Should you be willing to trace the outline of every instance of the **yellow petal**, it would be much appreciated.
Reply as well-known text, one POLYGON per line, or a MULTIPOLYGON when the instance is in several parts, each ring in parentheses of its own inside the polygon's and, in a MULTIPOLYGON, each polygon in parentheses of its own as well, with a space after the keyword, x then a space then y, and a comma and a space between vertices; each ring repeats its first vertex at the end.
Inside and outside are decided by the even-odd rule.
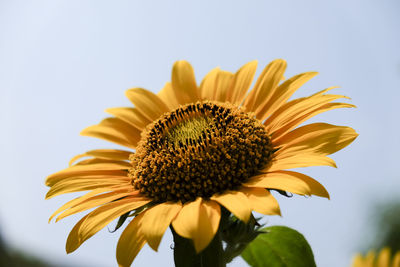
MULTIPOLYGON (((306 72, 308 73, 303 73, 295 76, 289 79, 282 84, 275 90, 270 98, 266 101, 265 101, 257 107, 255 112, 258 119, 264 120, 268 117, 275 111, 281 107, 301 86, 316 75, 319 74, 316 72, 306 72)), ((281 73, 283 76, 284 68, 281 73)))
POLYGON ((101 139, 118 144, 119 145, 131 148, 135 149, 133 148, 137 147, 134 145, 124 137, 121 133, 114 129, 111 129, 107 127, 103 127, 96 125, 85 128, 80 134, 83 136, 86 136, 93 137, 101 139))
POLYGON ((351 127, 337 126, 325 123, 314 123, 300 127, 288 133, 273 144, 277 146, 281 145, 280 149, 275 154, 277 160, 286 157, 288 155, 292 156, 297 154, 300 155, 315 153, 321 155, 328 155, 334 153, 350 144, 358 135, 351 127))
POLYGON ((95 150, 91 150, 84 153, 76 156, 71 159, 69 163, 70 167, 74 162, 83 157, 94 157, 104 159, 120 161, 129 160, 129 157, 133 152, 121 150, 113 149, 99 149, 95 150))
POLYGON ((87 158, 89 159, 84 159, 72 165, 70 165, 70 167, 73 166, 91 165, 101 163, 120 163, 121 161, 116 160, 112 160, 100 158, 87 158))
POLYGON ((264 188, 280 190, 286 191, 297 194, 302 195, 311 195, 311 191, 307 183, 290 175, 275 172, 273 173, 269 173, 266 175, 259 175, 254 177, 247 182, 243 184, 243 186, 252 187, 264 188))
POLYGON ((373 267, 374 265, 375 257, 375 253, 373 251, 369 251, 371 252, 368 252, 365 258, 364 264, 369 267, 369 266, 373 267))
MULTIPOLYGON (((114 189, 107 187, 109 188, 98 188, 91 191, 66 203, 59 208, 53 213, 49 219, 49 223, 57 214, 77 205, 99 194, 112 191, 114 189)), ((124 190, 127 191, 127 189, 124 190)))
POLYGON ((88 166, 90 165, 103 163, 106 164, 110 163, 110 164, 114 163, 118 164, 121 163, 125 164, 127 163, 129 164, 127 160, 123 161, 119 160, 114 160, 102 158, 87 158, 89 159, 85 159, 78 161, 80 162, 75 163, 72 165, 70 165, 70 167, 75 166, 81 166, 83 165, 88 166))
POLYGON ((221 102, 225 102, 227 99, 227 94, 230 89, 231 91, 234 76, 231 72, 223 71, 219 71, 217 75, 215 87, 215 94, 213 99, 214 99, 221 102))
POLYGON ((169 82, 165 84, 165 85, 159 93, 157 94, 163 102, 167 105, 170 110, 173 110, 179 107, 179 103, 176 97, 175 96, 174 90, 171 83, 169 82))
POLYGON ((78 233, 81 226, 87 218, 90 215, 88 214, 85 216, 74 226, 69 235, 66 244, 66 251, 68 254, 76 250, 81 244, 80 240, 79 233, 78 233))
POLYGON ((329 198, 329 194, 323 186, 318 182, 312 178, 308 176, 301 173, 289 171, 277 171, 275 172, 270 172, 263 174, 255 176, 245 183, 243 185, 247 187, 257 187, 264 188, 281 190, 290 192, 295 194, 304 195, 317 195, 317 196, 329 198))
POLYGON ((235 74, 233 78, 233 83, 227 94, 226 100, 231 103, 238 104, 242 103, 244 97, 250 86, 252 82, 257 68, 257 64, 258 64, 256 60, 254 60, 246 64, 239 69, 235 74))
MULTIPOLYGON (((332 86, 330 87, 329 87, 313 94, 309 97, 313 97, 324 96, 327 92, 332 90, 333 89, 339 88, 339 86, 332 86)), ((343 98, 350 99, 349 97, 345 96, 341 96, 338 98, 343 98)))
POLYGON ((191 239, 193 240, 195 249, 197 253, 206 248, 213 238, 218 229, 220 218, 220 208, 218 204, 212 201, 204 201, 199 197, 195 201, 185 204, 176 218, 171 222, 174 229, 180 236, 191 239))
POLYGON ((122 107, 118 108, 109 108, 105 110, 108 113, 112 115, 129 124, 135 128, 140 131, 143 131, 149 123, 153 122, 152 121, 145 117, 139 110, 135 108, 125 107, 122 107))
MULTIPOLYGON (((200 208, 201 209, 201 213, 204 214, 204 210, 207 215, 208 220, 210 224, 211 231, 211 235, 207 238, 211 240, 204 243, 210 242, 213 238, 219 227, 220 220, 221 216, 221 212, 220 205, 214 201, 208 201, 203 199, 202 204, 200 208)), ((198 241, 198 247, 201 247, 200 241, 198 241)))
POLYGON ((251 213, 251 206, 248 199, 244 193, 236 191, 232 191, 219 195, 215 195, 210 198, 215 201, 222 205, 230 211, 238 218, 243 221, 247 223, 250 217, 251 213))
MULTIPOLYGON (((66 171, 62 173, 57 173, 53 176, 49 176, 51 179, 46 180, 46 185, 51 187, 58 183, 62 181, 68 180, 94 179, 92 180, 103 179, 109 179, 111 180, 116 179, 120 179, 119 180, 128 178, 126 170, 92 170, 82 171, 72 170, 70 171, 66 171)), ((91 165, 74 165, 71 167, 85 167, 91 165)))
POLYGON ((51 175, 46 178, 46 186, 50 186, 61 180, 65 178, 77 176, 93 176, 100 175, 118 176, 127 177, 127 172, 126 172, 129 168, 130 164, 126 162, 122 162, 105 163, 101 163, 86 165, 75 165, 55 173, 51 175))
POLYGON ((56 196, 63 194, 82 191, 90 190, 100 188, 109 188, 117 186, 118 187, 127 187, 130 183, 130 179, 118 177, 117 178, 113 177, 100 178, 92 179, 81 179, 81 177, 76 177, 79 179, 66 179, 58 182, 52 186, 46 195, 46 200, 56 196))
POLYGON ((251 188, 245 187, 240 190, 241 191, 246 194, 252 209, 253 210, 262 214, 269 215, 281 215, 279 205, 277 201, 272 195, 269 191, 263 188, 257 188, 255 187, 251 188))
POLYGON ((286 68, 286 63, 283 59, 278 59, 273 61, 266 66, 261 74, 257 80, 255 85, 248 95, 245 100, 244 105, 247 111, 254 111, 263 103, 269 101, 273 94, 278 84, 282 78, 284 72, 286 68))
POLYGON ((330 158, 326 156, 321 155, 309 154, 305 154, 303 155, 296 155, 290 156, 283 158, 278 159, 280 160, 273 161, 272 165, 268 168, 268 171, 273 172, 271 171, 276 171, 288 169, 307 167, 314 166, 326 166, 337 167, 334 161, 330 158))
POLYGON ((202 100, 215 100, 215 89, 217 77, 219 72, 221 71, 219 67, 212 69, 206 76, 205 76, 200 85, 200 95, 202 100))
POLYGON ((392 267, 400 267, 400 251, 398 251, 394 256, 392 263, 392 267))
POLYGON ((364 261, 362 255, 360 254, 356 254, 353 258, 352 265, 350 266, 355 267, 368 267, 364 265, 364 261))
POLYGON ((386 247, 380 251, 380 252, 377 259, 376 266, 379 267, 389 267, 390 261, 390 256, 391 252, 390 248, 386 247))
POLYGON ((141 138, 141 130, 140 130, 128 123, 118 118, 116 118, 110 117, 112 118, 107 118, 102 120, 97 126, 101 127, 105 127, 111 130, 111 129, 116 130, 122 134, 129 142, 136 146, 136 145, 141 138))
POLYGON ((117 247, 116 255, 117 261, 120 267, 127 267, 131 266, 132 262, 146 242, 144 235, 142 233, 141 228, 143 224, 143 218, 144 212, 142 212, 131 221, 127 226, 121 235, 118 242, 117 247))
POLYGON ((80 133, 82 136, 86 136, 98 138, 113 142, 118 144, 124 146, 131 148, 135 148, 137 144, 141 138, 141 131, 140 131, 129 124, 117 118, 106 118, 97 125, 90 126, 86 128, 80 133))
POLYGON ((291 116, 295 115, 299 113, 303 113, 308 111, 317 105, 321 106, 322 105, 344 97, 343 95, 320 94, 321 92, 325 92, 336 87, 332 87, 323 90, 317 93, 307 97, 298 98, 285 103, 268 118, 266 125, 273 125, 280 122, 282 120, 291 116))
POLYGON ((194 201, 185 203, 181 210, 177 216, 172 222, 172 224, 176 232, 181 236, 187 238, 192 239, 198 230, 199 216, 199 212, 202 199, 198 198, 194 201))
POLYGON ((311 109, 305 114, 299 117, 294 118, 286 123, 284 126, 282 126, 272 133, 273 142, 277 141, 282 137, 288 132, 310 118, 324 112, 340 108, 354 108, 355 106, 350 104, 344 103, 329 103, 313 109, 311 109))
POLYGON ((166 202, 157 205, 145 211, 143 219, 142 231, 149 245, 153 250, 157 251, 162 238, 166 230, 170 224, 182 207, 182 203, 170 203, 166 202))
POLYGON ((175 62, 173 67, 172 74, 172 84, 176 98, 181 105, 188 103, 193 103, 198 101, 199 99, 198 91, 194 73, 192 66, 186 61, 183 60, 175 62))
POLYGON ((132 192, 133 190, 128 191, 126 187, 125 189, 116 190, 112 192, 107 193, 95 196, 85 200, 83 200, 78 203, 77 203, 67 210, 62 213, 56 218, 56 222, 68 216, 87 210, 97 207, 116 200, 123 198, 128 196, 137 195, 137 192, 132 192))
MULTIPOLYGON (((303 98, 299 98, 286 103, 273 113, 264 123, 266 130, 272 134, 276 138, 286 132, 289 131, 288 126, 295 122, 300 121, 304 121, 304 118, 310 118, 310 115, 314 116, 314 115, 318 114, 319 109, 324 109, 323 106, 335 100, 346 97, 341 95, 330 95, 332 94, 321 95, 317 93, 312 96, 303 98)), ((330 89, 328 87, 325 91, 330 89)))
MULTIPOLYGON (((126 170, 97 170, 77 171, 71 170, 70 172, 66 171, 63 173, 58 173, 54 176, 52 176, 50 180, 46 181, 46 185, 51 187, 52 186, 59 182, 67 180, 93 179, 95 180, 100 179, 126 179, 128 178, 126 170)), ((89 165, 81 165, 76 164, 71 167, 80 167, 91 166, 89 165)))
POLYGON ((169 111, 169 109, 166 105, 158 96, 151 92, 147 90, 140 88, 132 88, 125 92, 126 96, 135 106, 138 111, 149 120, 153 121, 159 118, 164 113, 169 111))
POLYGON ((66 244, 70 243, 74 246, 69 246, 67 250, 68 253, 72 252, 78 248, 82 243, 99 231, 112 221, 127 212, 137 209, 150 202, 150 200, 134 197, 129 197, 122 200, 116 201, 102 206, 96 209, 87 215, 84 221, 77 223, 79 224, 78 229, 71 231, 66 244))

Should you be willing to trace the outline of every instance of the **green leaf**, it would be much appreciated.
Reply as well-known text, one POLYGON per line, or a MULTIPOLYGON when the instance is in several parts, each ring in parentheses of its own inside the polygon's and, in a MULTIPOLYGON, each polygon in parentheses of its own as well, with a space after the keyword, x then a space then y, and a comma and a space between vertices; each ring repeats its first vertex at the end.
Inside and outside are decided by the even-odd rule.
POLYGON ((302 234, 293 229, 283 226, 272 226, 259 230, 266 233, 259 234, 257 238, 249 244, 241 254, 242 258, 252 267, 316 267, 312 250, 310 246, 302 234))

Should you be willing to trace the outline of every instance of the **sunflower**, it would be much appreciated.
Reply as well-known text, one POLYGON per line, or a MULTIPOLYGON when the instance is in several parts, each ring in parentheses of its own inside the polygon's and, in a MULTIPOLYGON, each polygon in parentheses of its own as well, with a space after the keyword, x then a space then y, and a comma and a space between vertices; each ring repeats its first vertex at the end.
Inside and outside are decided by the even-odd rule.
POLYGON ((118 226, 128 217, 133 217, 121 235, 117 247, 117 260, 120 266, 129 266, 146 242, 156 252, 164 233, 170 225, 173 232, 186 239, 190 239, 197 253, 203 251, 217 234, 220 223, 226 212, 245 223, 252 219, 252 211, 268 215, 280 215, 280 210, 277 201, 269 191, 274 190, 302 195, 313 195, 329 198, 329 194, 319 182, 304 174, 287 169, 324 165, 336 167, 335 162, 326 156, 344 148, 358 136, 352 128, 324 123, 314 123, 298 127, 306 120, 320 113, 333 109, 355 107, 351 104, 332 102, 346 96, 327 94, 331 87, 307 97, 288 100, 296 90, 318 73, 314 72, 302 73, 284 81, 285 60, 273 60, 262 72, 253 88, 249 90, 256 71, 257 61, 246 63, 235 74, 216 68, 209 72, 198 87, 192 66, 187 61, 179 61, 174 64, 171 79, 157 95, 140 87, 127 90, 125 94, 135 107, 110 108, 105 111, 113 116, 81 131, 81 135, 99 138, 124 146, 127 150, 111 149, 92 150, 72 158, 69 167, 47 177, 46 184, 50 189, 45 198, 72 192, 89 191, 84 195, 66 203, 51 216, 50 220, 58 214, 57 221, 70 215, 96 208, 81 219, 74 227, 67 238, 66 253, 73 252, 85 241, 114 220, 120 218, 118 226))
POLYGON ((393 258, 391 258, 391 252, 390 248, 386 247, 379 252, 379 253, 377 257, 374 251, 369 251, 364 257, 360 254, 358 254, 353 258, 353 262, 352 267, 400 267, 400 251, 399 251, 393 255, 392 254, 393 258))

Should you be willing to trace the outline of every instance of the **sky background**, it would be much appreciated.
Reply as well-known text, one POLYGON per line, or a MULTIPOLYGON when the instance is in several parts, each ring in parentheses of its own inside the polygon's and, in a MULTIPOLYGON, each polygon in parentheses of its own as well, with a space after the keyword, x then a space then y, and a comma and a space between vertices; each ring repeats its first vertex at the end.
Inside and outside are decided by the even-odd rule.
MULTIPOLYGON (((361 249, 368 238, 369 212, 374 203, 396 197, 400 187, 399 161, 400 35, 400 1, 231 1, 33 1, 4 1, 0 2, 0 154, 1 178, 0 195, 0 230, 6 242, 13 247, 25 250, 51 262, 75 266, 116 266, 115 250, 120 231, 111 235, 106 228, 89 240, 74 253, 66 255, 64 248, 69 231, 82 215, 71 216, 57 223, 47 224, 48 217, 61 205, 76 196, 71 194, 44 201, 47 189, 43 183, 46 176, 66 167, 70 157, 88 150, 98 148, 117 148, 112 143, 78 135, 83 128, 97 123, 106 116, 105 108, 131 105, 124 95, 125 90, 134 87, 143 87, 157 93, 170 78, 172 66, 175 60, 185 59, 192 63, 198 82, 210 70, 217 66, 233 72, 250 60, 258 59, 259 63, 257 75, 272 59, 283 58, 288 62, 286 77, 307 71, 320 71, 319 75, 304 86, 295 96, 304 96, 334 85, 340 86, 335 92, 349 96, 358 108, 331 111, 312 120, 351 126, 360 134, 359 138, 347 148, 333 155, 339 168, 315 167, 302 170, 322 183, 329 191, 331 199, 277 196, 283 217, 265 217, 264 221, 271 225, 286 225, 303 233, 312 246, 318 266, 327 267, 348 266, 354 253, 361 249)), ((168 229, 157 254, 145 245, 134 262, 134 266, 173 266, 172 237, 168 229)), ((247 266, 242 259, 236 259, 230 266, 247 266)))

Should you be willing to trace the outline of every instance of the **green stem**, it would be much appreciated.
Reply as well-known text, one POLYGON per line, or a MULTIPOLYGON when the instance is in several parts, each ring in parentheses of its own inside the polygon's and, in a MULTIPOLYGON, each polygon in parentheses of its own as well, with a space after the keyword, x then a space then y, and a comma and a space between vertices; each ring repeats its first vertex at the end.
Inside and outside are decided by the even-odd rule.
POLYGON ((217 231, 214 238, 208 246, 201 253, 197 254, 193 245, 193 241, 182 237, 177 234, 171 226, 171 230, 173 234, 174 242, 174 259, 176 267, 226 267, 223 256, 223 249, 221 236, 220 231, 217 231))

